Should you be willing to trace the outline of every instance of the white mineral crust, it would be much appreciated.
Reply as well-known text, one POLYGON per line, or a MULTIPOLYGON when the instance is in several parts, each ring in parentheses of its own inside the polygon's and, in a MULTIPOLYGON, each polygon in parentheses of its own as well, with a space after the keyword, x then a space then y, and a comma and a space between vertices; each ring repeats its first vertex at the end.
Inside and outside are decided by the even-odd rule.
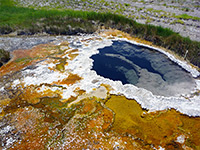
MULTIPOLYGON (((193 77, 199 76, 200 74, 197 70, 185 62, 179 60, 167 52, 163 50, 146 45, 137 43, 126 39, 108 39, 97 35, 93 36, 89 35, 85 35, 78 38, 84 39, 88 39, 92 37, 97 37, 103 40, 88 40, 85 42, 79 42, 77 46, 73 40, 77 40, 76 36, 71 38, 67 41, 75 44, 70 45, 73 49, 75 47, 79 50, 78 53, 79 55, 73 60, 69 62, 65 69, 65 74, 58 71, 53 71, 47 68, 50 66, 53 67, 53 64, 48 64, 44 62, 39 63, 36 69, 30 70, 25 70, 24 73, 26 75, 24 79, 22 79, 26 86, 31 84, 35 85, 39 85, 43 83, 51 83, 55 81, 62 80, 68 76, 67 71, 78 75, 83 78, 81 81, 76 83, 72 85, 62 85, 68 89, 63 89, 63 99, 67 99, 71 96, 77 96, 73 91, 78 87, 84 90, 88 93, 92 92, 94 88, 99 88, 102 83, 110 85, 112 87, 111 94, 120 94, 130 99, 135 99, 143 108, 147 108, 151 111, 161 110, 173 108, 179 111, 184 114, 191 116, 200 116, 200 96, 186 96, 190 98, 189 99, 182 96, 177 96, 169 97, 153 95, 150 91, 135 86, 130 84, 123 85, 121 81, 113 81, 109 79, 99 76, 96 72, 92 70, 93 61, 90 57, 95 54, 99 53, 98 49, 103 48, 106 46, 112 46, 112 40, 123 40, 134 44, 141 45, 151 48, 155 49, 169 57, 173 61, 189 72, 190 72, 193 77)), ((200 81, 195 78, 196 84, 196 88, 193 92, 200 90, 200 81)), ((18 81, 15 81, 14 84, 18 84, 18 81)))

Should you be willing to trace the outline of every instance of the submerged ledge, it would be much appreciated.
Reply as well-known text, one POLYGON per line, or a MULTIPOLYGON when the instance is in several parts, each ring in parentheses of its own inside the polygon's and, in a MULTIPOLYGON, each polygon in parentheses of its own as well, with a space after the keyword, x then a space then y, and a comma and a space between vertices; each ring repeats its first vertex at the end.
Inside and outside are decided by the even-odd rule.
POLYGON ((156 47, 140 43, 139 43, 135 41, 129 40, 125 38, 117 38, 114 40, 121 40, 126 41, 133 44, 140 46, 143 46, 148 48, 153 49, 162 53, 168 57, 169 59, 177 64, 187 71, 195 78, 200 76, 200 72, 196 69, 190 65, 189 66, 188 62, 180 60, 176 58, 171 54, 167 52, 166 51, 156 47))
MULTIPOLYGON (((92 69, 93 61, 90 57, 95 54, 99 53, 98 49, 103 48, 106 46, 112 46, 112 41, 119 40, 126 41, 130 43, 151 48, 161 52, 167 56, 173 61, 189 72, 190 72, 193 77, 196 77, 200 75, 198 71, 189 64, 187 62, 179 60, 172 55, 165 51, 156 47, 136 42, 121 34, 124 34, 118 31, 117 36, 113 36, 109 33, 115 33, 117 31, 113 30, 114 31, 106 31, 102 33, 98 34, 77 36, 71 36, 68 40, 67 38, 67 43, 70 43, 68 47, 66 45, 60 48, 66 52, 70 51, 74 51, 70 54, 62 55, 62 59, 67 59, 67 65, 62 66, 60 62, 54 63, 49 59, 43 60, 42 62, 38 62, 36 66, 30 69, 28 68, 21 72, 23 77, 22 79, 17 79, 12 83, 12 87, 15 88, 22 84, 26 87, 33 86, 43 86, 37 91, 39 92, 51 90, 52 91, 61 91, 58 93, 62 96, 62 100, 65 101, 72 97, 76 97, 79 95, 75 92, 77 88, 78 89, 84 90, 87 94, 91 94, 94 90, 94 89, 98 89, 106 85, 107 85, 111 88, 107 90, 110 94, 123 95, 129 99, 134 99, 140 104, 142 108, 148 109, 150 112, 155 111, 169 109, 173 108, 179 111, 184 114, 191 116, 200 116, 200 101, 199 103, 200 95, 198 92, 200 91, 200 81, 197 79, 195 79, 196 87, 192 90, 190 94, 182 94, 177 96, 169 97, 153 95, 150 91, 135 86, 130 84, 123 85, 121 81, 113 81, 98 75, 95 71, 91 70, 92 69), (72 84, 62 84, 57 87, 49 86, 50 85, 55 85, 59 84, 67 78, 68 78, 70 74, 74 74, 81 78, 79 81, 72 84), (51 68, 58 68, 59 71, 52 70, 51 68), (69 59, 69 56, 73 56, 74 55, 73 59, 69 59)), ((75 102, 78 102, 82 98, 78 98, 75 102)), ((105 98, 105 91, 103 95, 101 98, 105 98)), ((68 106, 69 108, 72 104, 70 102, 68 106)), ((2 86, 1 91, 5 91, 2 86)), ((56 45, 60 45, 61 43, 56 45)))

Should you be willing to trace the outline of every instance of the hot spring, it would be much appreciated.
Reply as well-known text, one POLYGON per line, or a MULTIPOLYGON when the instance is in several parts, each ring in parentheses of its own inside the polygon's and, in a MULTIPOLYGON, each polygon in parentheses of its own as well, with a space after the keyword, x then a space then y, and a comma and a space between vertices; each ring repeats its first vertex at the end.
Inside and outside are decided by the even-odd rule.
POLYGON ((113 41, 113 45, 98 49, 99 53, 91 57, 94 61, 92 70, 96 71, 98 75, 108 78, 115 81, 118 80, 125 84, 132 84, 140 88, 143 88, 150 91, 156 95, 169 96, 173 96, 190 93, 190 92, 195 86, 195 82, 193 78, 190 73, 186 72, 184 69, 174 62, 170 60, 167 56, 153 49, 147 48, 148 47, 139 46, 129 43, 125 41, 113 41))

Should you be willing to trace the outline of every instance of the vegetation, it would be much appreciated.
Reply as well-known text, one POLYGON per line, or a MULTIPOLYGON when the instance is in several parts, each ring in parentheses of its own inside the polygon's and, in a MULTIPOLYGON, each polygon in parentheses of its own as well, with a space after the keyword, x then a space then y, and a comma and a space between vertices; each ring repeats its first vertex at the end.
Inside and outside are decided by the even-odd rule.
POLYGON ((178 33, 176 33, 169 29, 164 28, 146 24, 140 24, 131 19, 125 17, 121 15, 118 15, 107 12, 108 13, 101 13, 82 11, 64 10, 48 9, 40 9, 36 10, 32 8, 17 7, 13 4, 11 0, 0 0, 0 34, 7 34, 16 31, 18 35, 23 34, 32 34, 44 32, 51 34, 68 34, 87 33, 91 33, 96 31, 99 26, 104 26, 109 29, 109 27, 118 29, 140 38, 150 41, 159 46, 162 46, 171 50, 184 57, 186 51, 189 50, 187 55, 187 59, 192 63, 200 67, 200 42, 192 41, 188 38, 181 37, 178 33))
POLYGON ((2 49, 0 49, 0 67, 5 63, 9 61, 10 59, 10 53, 9 52, 2 49))
POLYGON ((174 20, 174 21, 170 23, 172 24, 177 24, 175 23, 183 24, 184 26, 184 21, 183 21, 179 19, 178 20, 174 20))
POLYGON ((176 18, 181 19, 190 20, 188 19, 200 21, 200 18, 198 17, 191 16, 186 14, 182 14, 180 15, 174 17, 176 18))

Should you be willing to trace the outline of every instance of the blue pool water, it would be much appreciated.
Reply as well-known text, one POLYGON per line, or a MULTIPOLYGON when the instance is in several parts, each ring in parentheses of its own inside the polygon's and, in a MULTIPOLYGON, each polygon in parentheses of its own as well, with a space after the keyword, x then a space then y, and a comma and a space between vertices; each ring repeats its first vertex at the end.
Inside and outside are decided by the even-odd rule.
POLYGON ((168 59, 168 57, 161 53, 152 49, 135 45, 124 41, 113 41, 112 46, 104 47, 106 48, 99 49, 99 54, 93 55, 91 58, 94 60, 92 69, 96 71, 98 75, 114 80, 114 81, 119 80, 124 84, 132 84, 146 89, 150 91, 155 94, 160 95, 169 96, 187 92, 193 88, 195 84, 193 79, 190 74, 183 69, 175 63, 168 59))

